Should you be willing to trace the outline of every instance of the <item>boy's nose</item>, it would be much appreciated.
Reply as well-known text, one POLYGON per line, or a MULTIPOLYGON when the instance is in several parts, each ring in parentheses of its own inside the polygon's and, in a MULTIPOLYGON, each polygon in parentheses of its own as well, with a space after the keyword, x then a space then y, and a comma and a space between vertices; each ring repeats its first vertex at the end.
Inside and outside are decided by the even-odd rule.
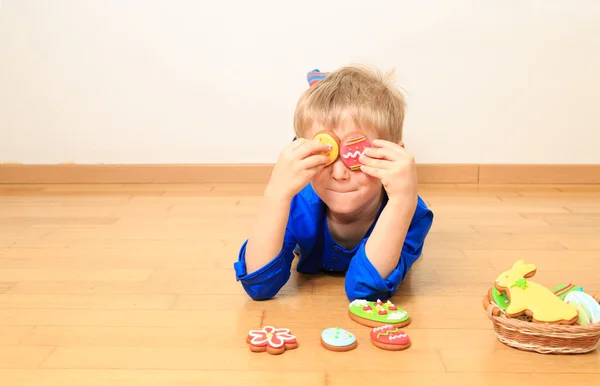
POLYGON ((345 180, 349 179, 350 175, 350 171, 345 165, 339 156, 338 159, 330 166, 334 169, 332 169, 332 177, 337 180, 345 180))

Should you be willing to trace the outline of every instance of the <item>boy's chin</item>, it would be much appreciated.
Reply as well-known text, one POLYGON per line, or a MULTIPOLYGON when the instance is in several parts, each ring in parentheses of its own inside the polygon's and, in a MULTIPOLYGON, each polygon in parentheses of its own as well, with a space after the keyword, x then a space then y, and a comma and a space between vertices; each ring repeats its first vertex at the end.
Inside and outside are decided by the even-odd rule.
POLYGON ((339 214, 350 214, 355 212, 360 209, 361 205, 361 198, 359 193, 355 192, 345 193, 340 193, 328 191, 324 200, 324 201, 330 211, 339 214))

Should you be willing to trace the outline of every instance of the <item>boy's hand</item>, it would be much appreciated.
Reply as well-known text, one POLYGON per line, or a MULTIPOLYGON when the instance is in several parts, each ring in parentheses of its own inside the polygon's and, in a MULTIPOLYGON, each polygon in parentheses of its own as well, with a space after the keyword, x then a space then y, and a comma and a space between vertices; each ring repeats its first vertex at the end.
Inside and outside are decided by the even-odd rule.
POLYGON ((328 151, 327 145, 315 140, 309 140, 300 138, 287 145, 282 151, 274 169, 265 193, 266 196, 279 199, 290 200, 307 185, 310 181, 329 161, 329 157, 319 153, 324 153, 328 151))
POLYGON ((405 150, 403 144, 397 144, 389 141, 378 139, 372 141, 372 147, 365 150, 364 154, 359 159, 362 165, 361 170, 366 173, 381 180, 390 200, 395 200, 405 201, 408 199, 416 205, 418 184, 417 179, 416 164, 413 156, 405 150))

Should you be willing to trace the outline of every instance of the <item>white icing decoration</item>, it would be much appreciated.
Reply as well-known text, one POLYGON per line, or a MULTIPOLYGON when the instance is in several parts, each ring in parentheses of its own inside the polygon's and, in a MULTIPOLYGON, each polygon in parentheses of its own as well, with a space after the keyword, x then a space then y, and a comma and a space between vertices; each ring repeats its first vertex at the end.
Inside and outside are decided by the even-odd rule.
POLYGON ((404 334, 392 335, 391 337, 390 335, 388 339, 391 340, 403 338, 406 338, 407 336, 407 334, 403 333, 404 334))
POLYGON ((368 305, 368 301, 363 299, 356 299, 350 303, 350 306, 354 306, 355 307, 368 305))
POLYGON ((407 314, 404 310, 403 312, 398 311, 397 312, 393 312, 389 314, 388 315, 387 320, 400 320, 404 318, 407 314))
POLYGON ((356 151, 354 152, 349 152, 345 154, 342 155, 342 157, 346 159, 352 157, 352 158, 357 157, 363 154, 363 152, 356 151))
POLYGON ((373 331, 377 332, 389 329, 394 328, 393 326, 389 325, 383 325, 385 326, 375 327, 373 331))

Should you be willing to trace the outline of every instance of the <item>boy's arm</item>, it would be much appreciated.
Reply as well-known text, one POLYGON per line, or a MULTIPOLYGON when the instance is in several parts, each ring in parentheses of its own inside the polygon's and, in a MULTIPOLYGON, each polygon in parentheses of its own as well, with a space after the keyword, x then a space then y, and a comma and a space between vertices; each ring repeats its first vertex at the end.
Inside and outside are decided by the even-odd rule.
POLYGON ((289 279, 295 241, 289 228, 290 214, 293 199, 309 182, 311 178, 323 168, 329 160, 329 156, 321 154, 329 149, 326 145, 314 140, 307 140, 300 138, 287 145, 282 151, 273 171, 269 182, 267 186, 257 220, 249 239, 243 245, 240 251, 238 262, 234 264, 237 280, 241 281, 246 292, 256 301, 273 297, 289 279))
POLYGON ((289 279, 291 271, 291 264, 294 258, 293 252, 296 242, 289 227, 290 207, 290 201, 277 199, 266 194, 257 221, 249 238, 241 247, 238 260, 234 265, 237 279, 242 285, 247 294, 254 300, 264 300, 274 297, 289 279))
POLYGON ((265 195, 259 213, 258 218, 246 246, 245 254, 246 268, 247 274, 251 274, 264 266, 281 252, 282 247, 290 210, 290 200, 272 195, 265 195))
POLYGON ((362 245, 349 267, 346 283, 346 290, 349 297, 368 297, 375 296, 388 297, 392 296, 412 265, 420 256, 424 242, 432 223, 432 213, 419 198, 417 194, 417 177, 414 157, 405 150, 403 142, 398 144, 375 138, 372 148, 368 148, 360 158, 362 171, 372 176, 380 179, 389 199, 374 228, 367 242, 362 245))
POLYGON ((413 217, 415 213, 415 208, 417 204, 417 197, 409 198, 404 202, 394 201, 390 200, 382 212, 365 246, 365 252, 371 263, 378 272, 381 277, 387 278, 398 265, 398 258, 401 254, 408 231, 413 217))
POLYGON ((433 223, 433 214, 421 199, 418 199, 418 203, 409 220, 405 230, 401 230, 395 227, 404 225, 404 220, 394 218, 394 206, 386 205, 377 224, 368 240, 362 244, 357 253, 351 261, 346 277, 345 289, 349 300, 362 299, 375 300, 380 299, 385 300, 394 295, 414 263, 421 255, 425 240, 433 223), (397 253, 393 257, 391 250, 397 253))

